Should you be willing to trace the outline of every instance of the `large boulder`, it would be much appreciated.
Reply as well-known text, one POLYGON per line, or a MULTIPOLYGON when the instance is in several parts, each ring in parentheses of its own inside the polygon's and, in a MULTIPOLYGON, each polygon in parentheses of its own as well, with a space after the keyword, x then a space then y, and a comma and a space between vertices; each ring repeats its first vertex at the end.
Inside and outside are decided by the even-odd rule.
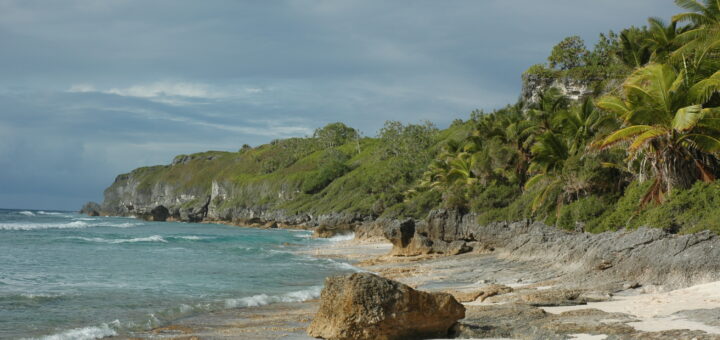
POLYGON ((87 202, 81 209, 78 213, 85 214, 91 216, 99 216, 101 211, 101 205, 95 202, 87 202))
POLYGON ((310 336, 332 340, 369 339, 377 340, 416 339, 447 337, 449 330, 457 321, 465 317, 465 307, 448 293, 431 293, 418 291, 406 285, 368 273, 357 273, 348 275, 327 278, 321 296, 320 307, 307 331, 310 336))

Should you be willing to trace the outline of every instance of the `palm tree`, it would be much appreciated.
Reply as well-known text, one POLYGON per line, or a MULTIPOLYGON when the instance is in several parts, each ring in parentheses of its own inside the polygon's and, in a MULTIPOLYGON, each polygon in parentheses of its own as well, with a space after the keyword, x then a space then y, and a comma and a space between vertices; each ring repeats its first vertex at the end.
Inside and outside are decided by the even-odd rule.
POLYGON ((646 33, 645 31, 635 27, 631 27, 631 28, 623 30, 620 35, 620 45, 619 58, 624 64, 632 68, 640 67, 648 63, 652 54, 650 49, 646 43, 646 33))
POLYGON ((697 81, 715 72, 720 66, 720 3, 716 0, 705 0, 701 2, 697 0, 676 0, 676 4, 689 11, 672 16, 673 22, 681 23, 683 22, 692 24, 686 31, 678 35, 677 39, 681 45, 672 54, 672 58, 685 69, 688 78, 697 81))
MULTIPOLYGON (((525 189, 530 189, 537 186, 542 186, 533 201, 532 208, 533 212, 537 211, 546 202, 553 192, 558 192, 562 187, 563 182, 561 174, 565 160, 570 156, 567 140, 557 133, 550 131, 546 131, 532 147, 533 159, 530 167, 530 171, 537 174, 530 178, 525 185, 525 189)), ((561 205, 562 197, 558 195, 555 199, 558 210, 561 205)))
POLYGON ((652 52, 650 59, 656 62, 666 62, 669 58, 671 53, 679 47, 678 44, 677 37, 679 33, 676 20, 666 24, 662 19, 653 17, 648 19, 649 27, 648 33, 645 41, 647 46, 652 52))
POLYGON ((643 200, 643 204, 651 201, 662 202, 665 195, 674 187, 687 188, 697 180, 712 181, 720 168, 716 156, 720 149, 720 111, 716 108, 703 108, 706 99, 719 90, 720 73, 707 81, 688 86, 684 71, 678 72, 670 65, 652 64, 635 71, 626 81, 623 86, 624 97, 606 96, 599 101, 597 106, 614 114, 624 122, 624 127, 611 134, 596 144, 599 149, 605 149, 619 143, 628 143, 628 161, 641 160, 639 175, 641 179, 648 174, 654 177, 654 182, 643 200))
POLYGON ((596 110, 593 100, 590 98, 586 98, 581 105, 573 107, 572 109, 558 112, 553 119, 553 123, 555 130, 563 133, 569 140, 569 153, 573 155, 583 151, 588 142, 600 131, 613 125, 614 119, 600 110, 596 110))

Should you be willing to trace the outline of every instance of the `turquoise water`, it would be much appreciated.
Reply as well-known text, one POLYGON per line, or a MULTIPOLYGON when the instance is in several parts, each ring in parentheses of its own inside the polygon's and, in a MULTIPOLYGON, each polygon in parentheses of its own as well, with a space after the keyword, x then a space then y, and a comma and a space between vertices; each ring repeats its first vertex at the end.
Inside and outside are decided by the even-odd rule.
POLYGON ((282 230, 259 230, 212 224, 148 222, 127 218, 89 217, 67 212, 0 210, 0 339, 28 338, 53 339, 93 339, 111 335, 130 335, 134 332, 160 326, 180 317, 227 308, 240 308, 284 301, 300 301, 318 297, 325 276, 351 271, 352 267, 344 263, 297 254, 299 250, 333 241, 310 239, 310 232, 282 230))

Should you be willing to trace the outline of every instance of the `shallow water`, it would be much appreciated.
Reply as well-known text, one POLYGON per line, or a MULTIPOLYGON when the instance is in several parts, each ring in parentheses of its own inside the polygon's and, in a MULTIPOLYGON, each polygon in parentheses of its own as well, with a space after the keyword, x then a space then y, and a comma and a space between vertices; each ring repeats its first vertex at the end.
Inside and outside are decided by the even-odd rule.
POLYGON ((318 296, 325 276, 353 270, 346 263, 300 255, 296 251, 332 241, 311 239, 308 231, 260 230, 213 224, 149 222, 126 218, 91 217, 65 212, 0 210, 0 331, 0 338, 93 339, 111 335, 131 335, 135 332, 160 326, 180 317, 217 310, 262 305, 275 302, 303 301, 318 296))

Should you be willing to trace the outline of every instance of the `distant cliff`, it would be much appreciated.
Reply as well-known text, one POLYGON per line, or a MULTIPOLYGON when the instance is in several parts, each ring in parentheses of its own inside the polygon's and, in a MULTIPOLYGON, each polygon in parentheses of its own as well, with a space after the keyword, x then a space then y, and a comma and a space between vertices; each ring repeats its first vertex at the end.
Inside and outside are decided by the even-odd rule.
MULTIPOLYGON (((193 222, 206 221, 219 221, 253 225, 330 226, 353 226, 385 214, 398 214, 404 205, 403 195, 419 177, 437 152, 438 148, 448 140, 466 137, 471 127, 469 123, 458 124, 441 131, 430 125, 404 125, 390 121, 379 138, 361 138, 351 129, 339 123, 331 124, 321 129, 312 137, 278 140, 254 148, 246 146, 237 152, 210 151, 196 154, 177 156, 171 164, 139 168, 116 177, 115 182, 104 191, 104 200, 100 206, 89 204, 82 209, 84 213, 120 216, 129 216, 158 221, 173 220, 193 222)), ((426 214, 425 206, 416 210, 426 214)))

